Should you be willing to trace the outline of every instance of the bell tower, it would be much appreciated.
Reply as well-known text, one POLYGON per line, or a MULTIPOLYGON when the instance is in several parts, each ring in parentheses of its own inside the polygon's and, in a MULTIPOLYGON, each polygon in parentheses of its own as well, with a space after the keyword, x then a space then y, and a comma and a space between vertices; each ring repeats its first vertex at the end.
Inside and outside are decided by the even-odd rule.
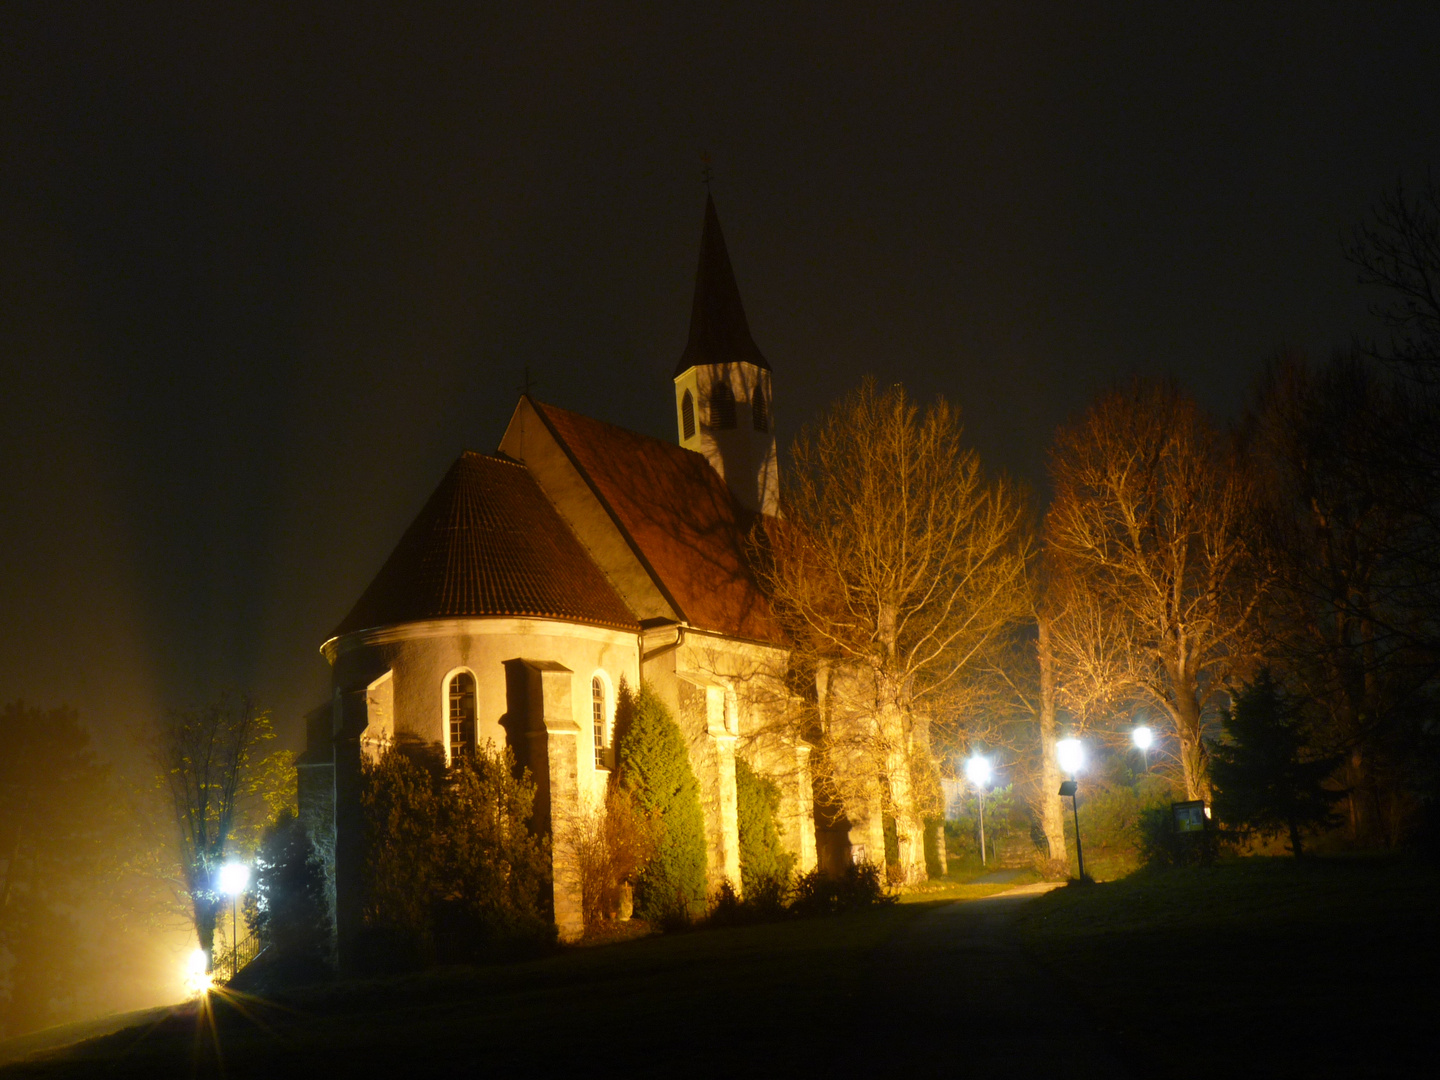
POLYGON ((778 478, 770 365, 759 351, 751 335, 712 198, 707 196, 688 342, 674 375, 676 416, 680 445, 703 454, 725 481, 740 503, 750 509, 772 515, 778 513, 778 478))

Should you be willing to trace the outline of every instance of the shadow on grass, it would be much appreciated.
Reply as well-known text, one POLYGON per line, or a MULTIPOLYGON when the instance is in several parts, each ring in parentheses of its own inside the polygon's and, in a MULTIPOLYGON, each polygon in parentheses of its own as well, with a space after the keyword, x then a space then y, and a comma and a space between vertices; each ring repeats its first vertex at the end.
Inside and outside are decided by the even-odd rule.
POLYGON ((486 1070, 538 1074, 594 1063, 598 1052, 632 1075, 673 1075, 681 1062, 688 1074, 811 1069, 816 1062, 816 1032, 864 1021, 866 956, 919 914, 924 907, 898 905, 829 917, 640 939, 619 948, 570 949, 533 961, 485 968, 457 967, 386 979, 336 982, 278 994, 267 1001, 216 996, 209 1010, 185 1009, 145 1029, 133 1029, 69 1049, 49 1059, 22 1063, 6 1076, 247 1076, 315 1070, 323 1075, 393 1069, 486 1070))
POLYGON ((1433 969, 1440 952, 1433 911, 1440 874, 1433 865, 1396 859, 1250 859, 1227 865, 1141 874, 1090 888, 1056 890, 1022 912, 1017 927, 1027 950, 1071 990, 1139 1074, 1156 1077, 1396 1075, 1429 1067, 1430 1053, 1415 1036, 1431 1027, 1438 1003, 1433 969))

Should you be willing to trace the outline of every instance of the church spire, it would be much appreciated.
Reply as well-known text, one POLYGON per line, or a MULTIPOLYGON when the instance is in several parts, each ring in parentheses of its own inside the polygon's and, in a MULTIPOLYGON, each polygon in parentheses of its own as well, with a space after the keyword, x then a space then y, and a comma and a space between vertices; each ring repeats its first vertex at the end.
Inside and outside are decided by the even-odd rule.
POLYGON ((771 368, 752 338, 712 198, 708 192, 688 341, 674 375, 676 416, 680 445, 703 454, 744 507, 767 514, 776 514, 777 469, 771 368))
POLYGON ((738 362, 747 362, 769 372, 770 366, 753 341, 712 197, 707 193, 704 223, 687 346, 674 372, 677 378, 690 367, 738 362))

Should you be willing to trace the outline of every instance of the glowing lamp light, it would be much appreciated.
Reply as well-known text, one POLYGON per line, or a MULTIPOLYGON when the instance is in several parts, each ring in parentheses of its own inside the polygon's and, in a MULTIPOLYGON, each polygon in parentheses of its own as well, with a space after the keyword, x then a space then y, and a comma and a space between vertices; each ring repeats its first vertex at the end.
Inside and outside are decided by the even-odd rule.
POLYGON ((1132 739, 1135 746, 1143 751, 1149 750, 1153 743, 1153 733, 1147 726, 1137 726, 1132 733, 1132 739))
POLYGON ((250 873, 249 868, 242 863, 234 862, 228 862, 220 868, 218 879, 219 891, 232 897, 236 897, 245 891, 249 883, 250 873))
POLYGON ((188 992, 193 995, 203 994, 209 990, 211 985, 211 977, 207 970, 207 956, 205 950, 197 948, 191 952, 187 958, 185 968, 185 985, 188 992))
POLYGON ((987 787, 992 777, 992 769, 991 764, 987 758, 981 755, 976 755, 968 759, 965 765, 966 778, 977 788, 987 787))
POLYGON ((1084 764, 1085 758, 1083 746, 1078 739, 1069 738, 1058 741, 1056 745, 1057 760, 1062 771, 1073 776, 1079 772, 1084 764))

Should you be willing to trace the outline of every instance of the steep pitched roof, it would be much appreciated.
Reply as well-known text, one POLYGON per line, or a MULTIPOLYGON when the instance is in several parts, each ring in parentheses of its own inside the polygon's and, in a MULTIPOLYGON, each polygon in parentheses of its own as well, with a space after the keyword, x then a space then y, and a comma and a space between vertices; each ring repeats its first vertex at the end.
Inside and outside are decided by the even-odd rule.
POLYGON ((746 559, 746 536, 757 515, 739 505, 722 479, 702 455, 670 443, 644 436, 582 415, 531 400, 531 404, 609 512, 668 599, 691 626, 735 637, 777 643, 783 640, 768 601, 757 584, 746 559))
POLYGON ((770 367, 752 338, 712 198, 707 194, 705 216, 687 346, 675 370, 676 377, 692 366, 744 361, 768 371, 770 367))
POLYGON ((358 602, 334 632, 336 637, 359 630, 435 618, 478 616, 543 617, 636 630, 639 624, 572 534, 523 464, 505 458, 465 452, 452 466, 358 602))

